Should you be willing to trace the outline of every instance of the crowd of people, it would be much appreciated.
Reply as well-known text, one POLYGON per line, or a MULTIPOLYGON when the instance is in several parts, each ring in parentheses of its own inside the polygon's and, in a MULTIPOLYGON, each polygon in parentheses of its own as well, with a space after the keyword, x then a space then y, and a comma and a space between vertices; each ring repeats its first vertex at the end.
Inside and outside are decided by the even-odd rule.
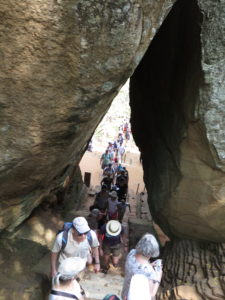
MULTIPOLYGON (((104 263, 109 264, 110 257, 112 254, 112 264, 117 267, 121 251, 121 245, 123 242, 123 229, 121 223, 116 220, 111 220, 102 226, 100 233, 101 239, 89 226, 87 220, 83 217, 77 217, 73 220, 71 228, 67 231, 66 244, 63 248, 63 238, 65 238, 64 230, 57 235, 51 253, 52 285, 52 289, 49 296, 49 300, 65 300, 69 298, 77 299, 81 300, 85 299, 85 293, 77 279, 78 274, 89 264, 94 264, 95 273, 100 271, 100 259, 101 251, 103 251, 105 258, 104 263)), ((125 274, 122 293, 122 300, 150 300, 155 296, 161 281, 162 273, 162 267, 161 260, 158 259, 151 263, 151 259, 159 256, 159 246, 157 240, 152 234, 146 233, 139 241, 135 248, 128 253, 125 264, 125 274)), ((107 296, 103 299, 121 299, 117 296, 112 294, 113 298, 107 296)))
MULTIPOLYGON (((78 274, 88 265, 92 265, 95 272, 102 272, 107 274, 111 262, 114 268, 117 268, 120 260, 126 252, 127 244, 125 229, 123 225, 123 218, 127 208, 131 209, 128 200, 128 185, 129 177, 128 172, 122 163, 123 156, 125 151, 118 151, 123 144, 124 135, 128 130, 128 126, 124 133, 119 132, 117 141, 114 143, 109 143, 105 152, 101 157, 100 162, 102 170, 101 190, 96 195, 93 203, 90 207, 90 213, 86 218, 82 217, 75 217, 71 223, 67 222, 57 234, 51 253, 51 263, 52 289, 50 293, 49 300, 65 300, 69 298, 77 299, 81 300, 85 299, 85 294, 77 279, 78 274)), ((161 280, 162 272, 162 266, 160 258, 150 263, 151 259, 159 256, 159 246, 157 241, 153 235, 146 233, 139 241, 134 249, 129 252, 126 258, 125 269, 125 275, 122 293, 122 300, 150 300, 155 296, 161 280)), ((104 297, 104 300, 120 300, 118 295, 111 294, 104 297)))
MULTIPOLYGON (((99 219, 110 220, 118 220, 121 224, 127 207, 130 211, 130 206, 127 201, 128 197, 128 186, 129 176, 128 171, 123 164, 123 158, 125 151, 125 146, 123 146, 124 140, 124 134, 119 131, 117 138, 113 143, 109 142, 105 151, 101 156, 100 160, 100 164, 102 169, 102 179, 100 183, 101 191, 97 194, 94 202, 90 209, 99 209, 99 219)), ((126 127, 126 131, 128 131, 128 127, 126 127)))
POLYGON ((94 202, 90 207, 90 213, 87 219, 90 228, 96 232, 100 243, 100 254, 103 258, 102 272, 106 274, 110 266, 109 262, 111 257, 113 265, 116 269, 122 256, 124 247, 128 247, 124 235, 124 228, 122 224, 123 218, 127 208, 130 210, 130 205, 127 200, 128 196, 128 185, 129 177, 127 169, 122 163, 122 152, 119 152, 116 143, 122 147, 124 138, 122 132, 118 133, 117 141, 113 143, 109 142, 105 151, 100 158, 100 163, 102 170, 102 179, 100 183, 101 189, 96 195, 94 202))

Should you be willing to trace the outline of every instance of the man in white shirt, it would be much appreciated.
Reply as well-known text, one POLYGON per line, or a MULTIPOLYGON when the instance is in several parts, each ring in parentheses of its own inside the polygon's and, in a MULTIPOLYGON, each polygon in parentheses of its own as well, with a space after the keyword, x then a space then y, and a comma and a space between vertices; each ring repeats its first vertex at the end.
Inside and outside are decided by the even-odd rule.
POLYGON ((95 260, 94 263, 94 269, 97 273, 100 269, 99 250, 99 243, 95 232, 91 230, 85 218, 83 217, 78 217, 73 220, 73 226, 69 229, 68 234, 66 245, 62 250, 63 240, 63 231, 59 233, 56 237, 52 250, 51 257, 51 268, 52 276, 56 275, 57 271, 57 264, 62 262, 65 258, 72 257, 80 257, 86 259, 88 264, 92 263, 92 254, 95 260), (91 235, 91 242, 88 241, 87 234, 91 235))

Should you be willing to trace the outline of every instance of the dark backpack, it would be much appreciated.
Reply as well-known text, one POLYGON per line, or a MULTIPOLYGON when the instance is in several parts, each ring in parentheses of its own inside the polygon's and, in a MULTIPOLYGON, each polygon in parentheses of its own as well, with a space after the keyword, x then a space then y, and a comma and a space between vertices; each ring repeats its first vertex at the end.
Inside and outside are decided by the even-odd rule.
MULTIPOLYGON (((69 222, 65 222, 62 228, 63 229, 60 229, 57 233, 57 235, 62 232, 63 232, 62 241, 62 245, 61 250, 62 252, 65 248, 67 243, 68 237, 68 231, 73 227, 73 223, 69 222)), ((91 248, 92 246, 92 241, 93 243, 91 232, 90 230, 87 235, 87 239, 90 246, 91 248)))

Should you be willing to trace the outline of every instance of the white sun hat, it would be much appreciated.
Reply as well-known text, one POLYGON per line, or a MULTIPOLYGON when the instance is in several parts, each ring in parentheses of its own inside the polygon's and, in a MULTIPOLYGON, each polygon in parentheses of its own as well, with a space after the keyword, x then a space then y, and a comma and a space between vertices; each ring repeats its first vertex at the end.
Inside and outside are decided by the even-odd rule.
POLYGON ((58 272, 60 273, 62 277, 72 278, 74 277, 84 269, 86 265, 86 259, 83 259, 79 257, 69 257, 71 258, 67 258, 62 261, 58 268, 58 272))
POLYGON ((115 220, 110 220, 106 225, 106 232, 111 236, 116 236, 120 234, 122 229, 122 227, 119 221, 115 220))
POLYGON ((60 265, 59 265, 57 274, 53 277, 52 282, 53 285, 60 285, 60 280, 67 281, 73 280, 81 271, 85 268, 87 260, 79 257, 71 257, 63 260, 60 265))

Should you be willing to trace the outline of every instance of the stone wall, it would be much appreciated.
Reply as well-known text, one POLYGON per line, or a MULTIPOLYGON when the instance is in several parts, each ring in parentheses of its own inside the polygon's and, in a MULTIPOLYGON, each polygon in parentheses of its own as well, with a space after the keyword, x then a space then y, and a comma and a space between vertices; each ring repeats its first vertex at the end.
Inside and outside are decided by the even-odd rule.
POLYGON ((211 243, 198 242, 187 240, 175 240, 167 244, 164 251, 163 258, 164 271, 161 286, 156 298, 158 300, 172 300, 185 299, 189 300, 224 299, 225 273, 224 265, 225 249, 225 244, 211 243))
POLYGON ((149 205, 154 219, 170 237, 176 237, 210 241, 225 242, 225 224, 224 213, 225 185, 224 160, 223 156, 224 146, 224 118, 222 113, 224 105, 224 83, 221 79, 224 75, 224 71, 221 67, 224 62, 224 48, 225 12, 224 5, 219 1, 178 0, 157 33, 145 55, 131 79, 131 91, 132 128, 135 138, 142 154, 145 181, 149 196, 149 205))
MULTIPOLYGON (((165 252, 164 275, 161 299, 180 299, 185 291, 194 291, 197 299, 208 299, 223 298, 224 280, 223 260, 224 250, 223 244, 173 242, 174 237, 221 242, 225 241, 224 201, 225 197, 224 174, 224 63, 225 7, 222 0, 177 0, 172 9, 173 0, 150 1, 146 0, 98 0, 63 0, 9 1, 0 0, 1 33, 0 46, 1 67, 0 74, 0 231, 6 229, 13 233, 2 232, 0 240, 1 280, 3 287, 0 291, 0 298, 9 299, 8 291, 13 286, 14 290, 11 298, 39 299, 45 294, 40 288, 43 279, 36 270, 37 261, 45 258, 61 219, 50 210, 56 203, 61 207, 77 206, 77 196, 82 192, 83 187, 77 166, 89 140, 117 92, 138 66, 131 80, 132 129, 137 143, 141 151, 152 217, 173 240, 165 252), (34 211, 41 203, 43 207, 34 211)), ((44 259, 40 267, 48 265, 44 259)))
POLYGON ((56 181, 68 166, 77 166, 87 143, 118 91, 132 73, 140 61, 156 31, 171 7, 173 0, 162 0, 155 2, 137 0, 101 1, 89 0, 85 1, 75 0, 63 1, 59 0, 15 1, 5 1, 0 1, 1 23, 0 57, 2 62, 0 70, 0 140, 0 197, 1 201, 0 230, 6 228, 10 230, 17 226, 51 193, 57 193, 57 186, 60 191, 66 176, 61 176, 61 180, 56 181))

